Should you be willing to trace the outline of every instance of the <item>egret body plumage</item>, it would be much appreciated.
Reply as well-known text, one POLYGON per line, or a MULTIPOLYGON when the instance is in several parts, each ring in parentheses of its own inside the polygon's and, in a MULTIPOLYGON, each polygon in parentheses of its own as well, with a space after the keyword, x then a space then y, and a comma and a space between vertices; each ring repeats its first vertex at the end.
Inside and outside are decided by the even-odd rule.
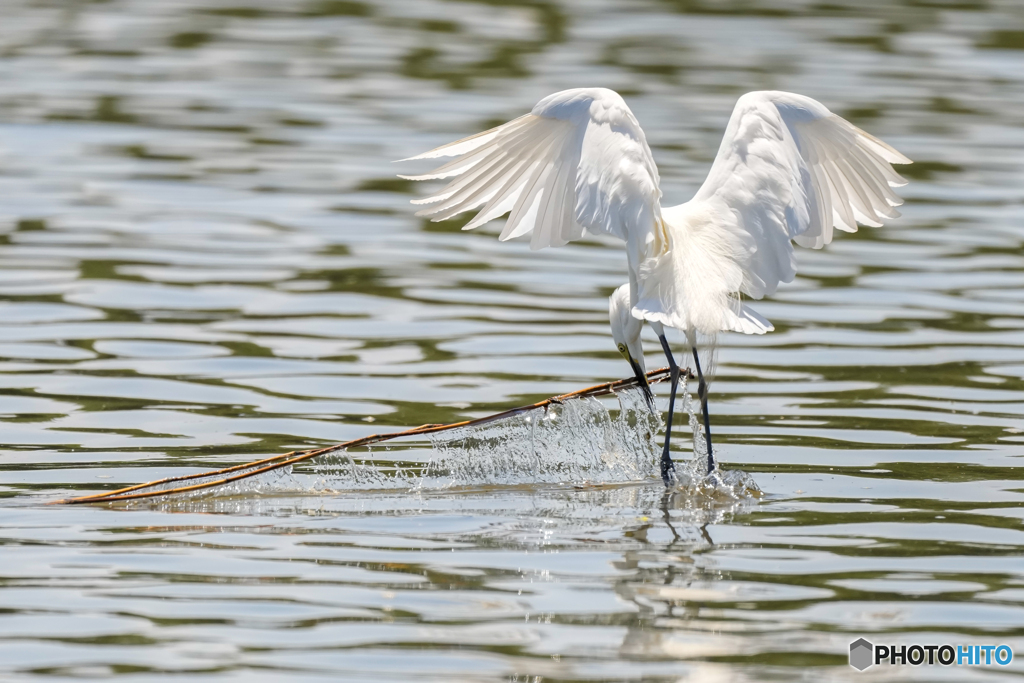
POLYGON ((500 240, 529 235, 532 249, 563 245, 588 233, 614 235, 625 242, 629 280, 626 290, 613 296, 610 309, 613 332, 635 372, 644 368, 639 343, 640 320, 652 324, 673 371, 669 415, 661 469, 667 484, 673 466, 669 452, 672 413, 679 372, 664 332, 664 326, 682 330, 692 350, 698 372, 710 471, 714 469, 706 392, 697 351, 698 335, 712 339, 723 330, 759 335, 774 328, 743 301, 743 296, 759 300, 796 276, 793 244, 818 249, 831 241, 834 229, 854 233, 858 222, 872 227, 899 215, 894 207, 902 203, 891 188, 906 184, 891 165, 911 162, 896 150, 839 117, 810 97, 778 91, 751 92, 738 99, 708 177, 690 202, 662 208, 659 173, 641 127, 620 95, 603 87, 560 91, 541 100, 529 113, 498 127, 410 158, 456 157, 429 174, 401 177, 415 180, 452 179, 441 191, 413 202, 427 206, 416 214, 443 221, 465 211, 479 210, 463 229, 470 230, 509 212, 500 240))

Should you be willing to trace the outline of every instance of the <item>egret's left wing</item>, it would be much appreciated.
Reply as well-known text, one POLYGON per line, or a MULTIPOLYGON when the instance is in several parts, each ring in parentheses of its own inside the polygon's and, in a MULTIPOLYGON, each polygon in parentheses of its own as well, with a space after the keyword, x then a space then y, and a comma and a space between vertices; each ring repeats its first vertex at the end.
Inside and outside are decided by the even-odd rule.
POLYGON ((668 238, 661 226, 657 169, 641 128, 622 98, 610 89, 592 88, 561 91, 541 100, 530 113, 498 127, 411 158, 458 157, 428 174, 401 177, 414 180, 455 178, 439 192, 413 203, 430 205, 416 214, 440 221, 467 211, 480 210, 463 229, 468 231, 511 211, 500 239, 505 240, 532 232, 531 249, 559 246, 583 236, 584 231, 611 234, 623 239, 633 235, 644 254, 666 251, 668 238))
POLYGON ((685 204, 664 209, 663 218, 671 227, 672 250, 640 264, 639 297, 632 314, 673 327, 713 334, 723 330, 762 333, 771 329, 771 324, 738 300, 741 293, 756 299, 772 294, 781 282, 790 282, 797 274, 793 243, 817 249, 831 241, 834 229, 856 232, 858 222, 875 227, 900 214, 894 208, 903 202, 891 189, 906 183, 891 166, 911 161, 883 142, 830 112, 824 105, 808 97, 781 91, 750 92, 737 101, 709 175, 693 199, 685 204))
POLYGON ((834 228, 855 233, 858 223, 876 227, 901 214, 894 208, 904 202, 891 189, 906 184, 891 165, 912 163, 892 147, 841 118, 810 97, 779 91, 750 92, 737 101, 709 176, 690 203, 717 216, 717 228, 741 238, 745 245, 734 254, 746 276, 739 290, 757 299, 773 293, 780 282, 790 282, 796 274, 791 240, 804 247, 819 248, 831 242, 834 228))

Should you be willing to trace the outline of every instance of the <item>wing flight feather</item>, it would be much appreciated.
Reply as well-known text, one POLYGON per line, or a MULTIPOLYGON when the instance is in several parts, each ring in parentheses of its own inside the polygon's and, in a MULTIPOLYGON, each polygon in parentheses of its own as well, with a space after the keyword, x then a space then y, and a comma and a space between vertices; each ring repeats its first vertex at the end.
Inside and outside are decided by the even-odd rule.
POLYGON ((478 213, 463 229, 469 231, 510 211, 501 240, 532 234, 531 249, 563 245, 587 233, 608 233, 622 239, 635 238, 641 254, 668 250, 664 231, 655 230, 661 213, 657 170, 640 126, 619 94, 599 88, 565 90, 539 101, 532 112, 498 127, 449 144, 408 160, 457 157, 427 174, 399 176, 411 180, 452 179, 442 190, 413 202, 426 206, 416 214, 438 222, 470 210, 478 213))
POLYGON ((858 223, 877 227, 901 214, 894 208, 903 202, 891 188, 907 184, 891 166, 912 162, 893 148, 844 120, 811 98, 784 92, 750 92, 738 100, 709 175, 691 202, 663 210, 672 231, 673 252, 642 265, 640 291, 634 315, 682 329, 694 329, 710 335, 728 329, 747 332, 763 332, 771 326, 738 300, 741 294, 757 299, 775 292, 780 283, 793 280, 797 269, 792 243, 817 249, 831 242, 834 229, 855 233, 858 223))

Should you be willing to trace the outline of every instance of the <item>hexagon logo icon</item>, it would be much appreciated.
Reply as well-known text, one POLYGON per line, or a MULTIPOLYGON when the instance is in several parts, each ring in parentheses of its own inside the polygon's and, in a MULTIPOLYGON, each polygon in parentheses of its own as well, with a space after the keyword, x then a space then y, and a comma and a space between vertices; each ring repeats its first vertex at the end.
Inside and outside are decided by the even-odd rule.
POLYGON ((850 644, 849 663, 851 666, 860 671, 864 670, 873 665, 873 644, 862 637, 850 644))

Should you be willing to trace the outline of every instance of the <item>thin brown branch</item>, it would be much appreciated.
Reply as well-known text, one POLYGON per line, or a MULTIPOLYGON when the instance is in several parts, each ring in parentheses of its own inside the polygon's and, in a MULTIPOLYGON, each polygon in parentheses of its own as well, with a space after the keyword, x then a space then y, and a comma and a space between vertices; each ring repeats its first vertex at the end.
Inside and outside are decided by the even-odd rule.
MULTIPOLYGON (((279 469, 337 451, 404 437, 424 435, 460 428, 485 424, 573 399, 609 395, 620 389, 636 386, 636 378, 628 378, 586 388, 480 418, 445 425, 429 424, 403 431, 371 435, 323 448, 304 451, 293 451, 268 458, 216 470, 161 479, 112 491, 54 501, 49 504, 62 504, 67 505, 124 501, 190 492, 223 485, 279 469), (190 484, 186 482, 218 476, 216 480, 190 484), (182 485, 163 489, 155 488, 181 482, 182 485)), ((647 373, 648 381, 653 384, 669 379, 669 368, 663 368, 647 373)))

